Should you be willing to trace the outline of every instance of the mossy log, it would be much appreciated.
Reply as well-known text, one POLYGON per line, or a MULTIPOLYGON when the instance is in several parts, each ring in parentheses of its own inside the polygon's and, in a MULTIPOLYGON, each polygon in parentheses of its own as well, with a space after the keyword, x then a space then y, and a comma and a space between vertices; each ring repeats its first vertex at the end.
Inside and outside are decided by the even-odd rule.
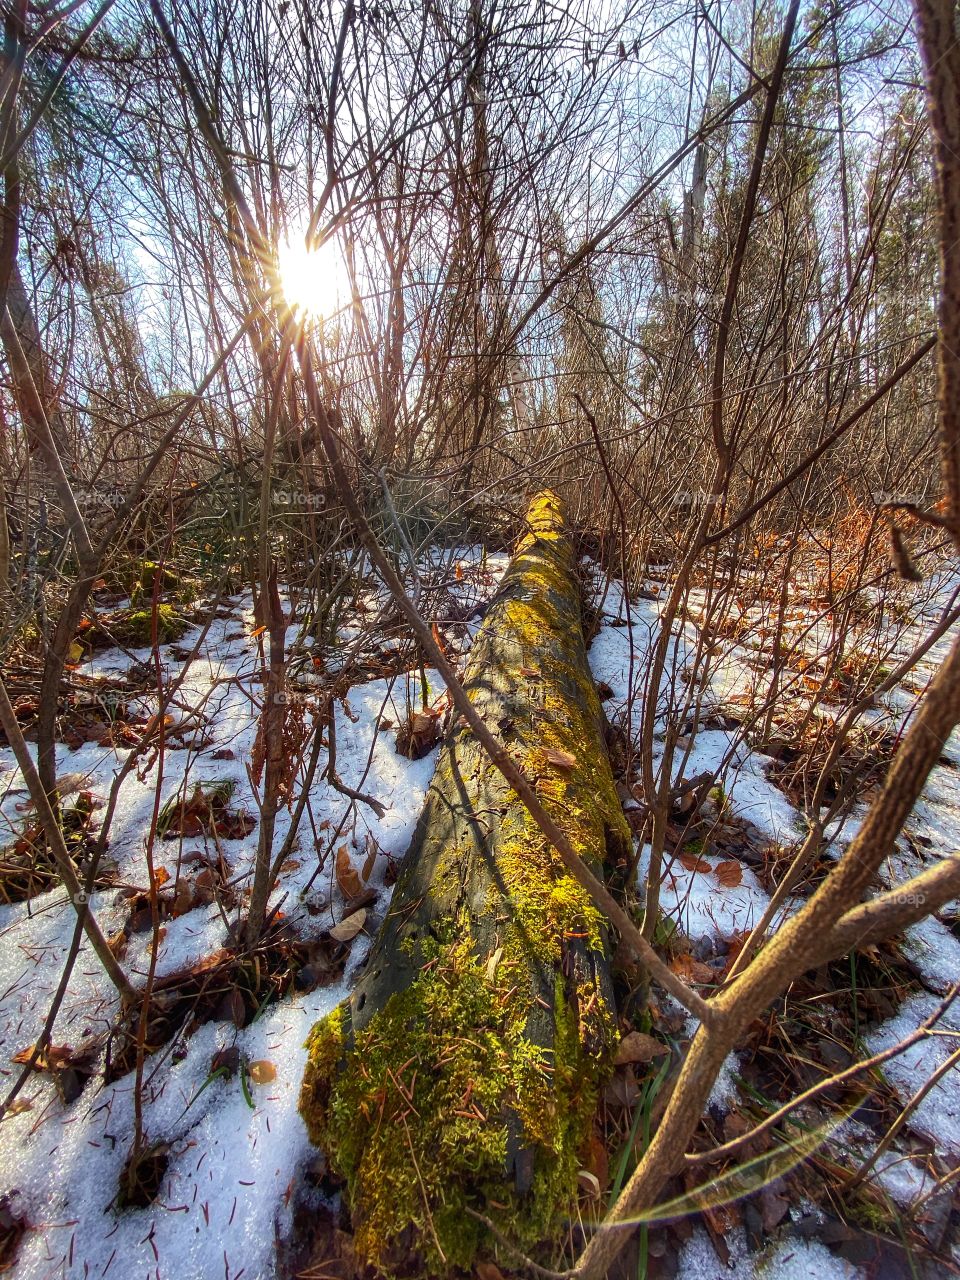
MULTIPOLYGON (((344 1181, 359 1255, 389 1273, 441 1275, 467 1266, 490 1238, 468 1208, 490 1218, 507 1237, 527 1248, 549 1237, 573 1207, 600 1089, 611 1068, 617 1038, 605 922, 461 720, 450 729, 390 906, 351 1000, 314 1027, 300 1105, 311 1138, 344 1181)), ((631 838, 617 796, 605 744, 603 715, 587 661, 574 560, 557 497, 545 492, 530 502, 526 531, 474 643, 463 684, 487 724, 521 764, 545 804, 594 870, 627 857, 631 838)))

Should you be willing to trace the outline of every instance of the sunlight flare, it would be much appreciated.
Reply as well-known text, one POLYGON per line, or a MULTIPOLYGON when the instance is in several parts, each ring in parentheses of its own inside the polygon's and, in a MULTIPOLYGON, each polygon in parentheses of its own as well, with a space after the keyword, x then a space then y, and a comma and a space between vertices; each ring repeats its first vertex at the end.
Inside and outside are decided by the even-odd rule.
POLYGON ((345 264, 335 240, 329 240, 318 247, 308 247, 305 236, 298 232, 290 234, 278 247, 277 262, 280 287, 287 302, 302 318, 331 318, 343 305, 349 294, 345 264))

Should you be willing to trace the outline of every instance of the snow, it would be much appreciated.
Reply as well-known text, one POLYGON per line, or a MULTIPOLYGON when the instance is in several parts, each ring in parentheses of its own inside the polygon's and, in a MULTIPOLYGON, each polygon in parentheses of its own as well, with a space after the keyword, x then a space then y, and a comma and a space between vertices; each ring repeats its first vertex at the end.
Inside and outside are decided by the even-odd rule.
MULTIPOLYGON (((25 1214, 32 1227, 22 1242, 14 1275, 20 1280, 57 1274, 173 1274, 185 1278, 218 1275, 257 1277, 272 1274, 275 1240, 288 1229, 288 1186, 311 1152, 297 1108, 306 1037, 313 1023, 344 999, 371 940, 362 935, 352 944, 349 966, 336 984, 286 997, 240 1032, 231 1023, 207 1022, 185 1041, 182 1061, 166 1052, 146 1059, 143 1120, 146 1137, 170 1143, 170 1162, 159 1196, 149 1210, 111 1210, 133 1131, 133 1076, 103 1087, 95 1077, 72 1106, 62 1107, 46 1074, 32 1076, 23 1094, 32 1107, 0 1124, 0 1163, 14 1212, 25 1214), (237 1076, 202 1089, 217 1050, 235 1044, 248 1061, 266 1059, 277 1067, 275 1082, 250 1086, 256 1109, 250 1111, 237 1076)), ((230 618, 216 618, 178 691, 178 700, 202 713, 209 726, 209 740, 200 752, 167 748, 161 762, 148 754, 121 785, 108 853, 120 882, 145 887, 143 848, 159 784, 162 801, 201 781, 233 781, 232 805, 257 813, 246 765, 252 753, 259 696, 250 599, 245 597, 230 618), (212 760, 213 751, 232 749, 233 760, 212 760)), ((379 852, 369 882, 380 898, 370 909, 371 924, 382 916, 389 893, 384 880, 388 865, 405 851, 434 767, 436 752, 413 762, 396 753, 393 732, 377 732, 378 720, 403 721, 407 697, 420 689, 418 672, 414 685, 380 679, 353 688, 337 709, 337 770, 343 782, 375 796, 387 806, 382 819, 361 802, 345 827, 350 802, 323 779, 315 780, 308 806, 321 853, 333 842, 345 845, 358 874, 373 840, 379 852)), ((74 916, 60 890, 0 909, 0 1035, 11 1052, 28 1047, 39 1035, 73 930, 74 916)), ((54 1044, 78 1044, 87 1034, 105 1029, 117 1014, 117 1000, 100 966, 84 944, 54 1030, 54 1044)), ((316 865, 306 818, 294 857, 277 893, 293 926, 311 937, 340 918, 344 902, 329 857, 311 900, 319 893, 324 910, 311 918, 298 904, 316 865)), ((215 903, 165 921, 155 972, 161 976, 214 953, 224 942, 224 924, 215 903)), ((94 792, 105 798, 128 753, 87 743, 75 751, 57 746, 58 775, 80 772, 94 792)), ((0 751, 5 841, 25 800, 11 751, 0 751)), ((123 927, 128 911, 114 889, 93 893, 90 906, 108 936, 123 927)), ((235 883, 248 880, 257 843, 256 827, 247 838, 221 842, 235 883)), ((202 838, 155 841, 154 862, 173 873, 186 850, 205 842, 202 838)), ((150 933, 130 936, 124 963, 134 975, 146 973, 150 933)), ((130 660, 114 650, 98 655, 82 669, 86 675, 123 674, 130 660)), ((278 817, 275 849, 290 829, 286 809, 278 817)), ((436 672, 427 672, 433 699, 444 691, 436 672)), ((182 638, 182 649, 194 645, 199 627, 182 638)), ((156 698, 129 699, 151 712, 156 698)))
POLYGON ((858 1280, 866 1274, 851 1264, 835 1256, 821 1243, 792 1237, 759 1254, 749 1254, 741 1227, 730 1232, 724 1237, 731 1254, 729 1267, 725 1266, 716 1253, 706 1231, 697 1226, 681 1252, 678 1273, 685 1280, 858 1280))
MULTIPOLYGON (((674 782, 709 771, 720 782, 730 811, 782 846, 795 847, 807 829, 803 816, 767 775, 771 760, 745 746, 739 732, 700 727, 675 760, 674 782)), ((714 873, 684 868, 679 859, 666 857, 661 892, 661 908, 704 956, 756 922, 770 899, 750 867, 744 863, 737 887, 720 886, 714 873)), ((633 660, 622 590, 617 583, 606 594, 601 627, 589 650, 593 675, 613 690, 606 714, 629 729, 636 742, 640 731, 649 653, 658 628, 661 600, 641 600, 631 605, 633 660)), ((720 1261, 706 1232, 697 1227, 681 1254, 678 1273, 682 1280, 770 1276, 782 1280, 850 1278, 864 1274, 817 1242, 788 1238, 760 1255, 749 1254, 740 1229, 725 1238, 732 1254, 730 1270, 720 1261)), ((891 888, 960 847, 960 733, 953 733, 881 878, 891 888)), ((911 996, 892 1018, 866 1037, 869 1054, 898 1043, 931 1014, 960 972, 960 941, 939 919, 930 918, 907 929, 905 947, 929 993, 911 996)), ((756 635, 746 635, 715 659, 707 686, 700 690, 702 720, 725 701, 762 691, 764 674, 753 655, 763 647, 756 635)), ((960 1080, 957 1066, 920 1103, 909 1129, 931 1141, 948 1164, 960 1158, 960 1080)), ((928 1038, 883 1066, 884 1075, 906 1104, 955 1048, 960 1019, 955 1006, 941 1024, 941 1036, 928 1038)), ((945 608, 955 601, 960 573, 952 567, 937 579, 915 611, 885 637, 890 665, 908 655, 945 608)), ((880 706, 866 718, 890 722, 902 733, 915 711, 919 694, 935 673, 954 637, 955 629, 940 639, 901 686, 880 698, 880 706)), ((879 1158, 870 1178, 904 1208, 933 1186, 926 1164, 895 1148, 879 1158)), ((677 674, 689 660, 697 632, 688 623, 671 645, 658 698, 658 731, 669 696, 677 697, 677 674)), ((713 1113, 730 1111, 740 1099, 735 1077, 740 1061, 733 1052, 724 1063, 707 1104, 713 1113)), ((834 825, 829 853, 836 858, 854 836, 867 810, 861 803, 834 825)), ((833 642, 827 622, 804 617, 800 622, 807 653, 828 652, 833 642)), ((871 1152, 877 1136, 864 1128, 857 1145, 858 1164, 871 1152)), ((642 885, 649 867, 650 846, 640 848, 638 873, 642 885)), ((662 733, 654 732, 654 764, 661 766, 662 733)), ((762 622, 761 609, 744 609, 743 621, 762 622)), ((693 618, 703 593, 690 592, 693 618)), ((788 913, 803 903, 796 897, 785 905, 788 913)), ((701 861, 716 866, 717 858, 698 854, 701 861)))
MULTIPOLYGON (((726 941, 739 931, 748 930, 757 922, 769 900, 750 868, 743 866, 741 882, 736 888, 724 888, 713 873, 687 870, 678 859, 666 858, 661 891, 661 906, 666 916, 677 923, 678 928, 693 942, 706 937, 726 941)), ((644 844, 638 864, 638 874, 642 884, 648 874, 651 849, 644 844)), ((701 855, 698 861, 715 864, 719 859, 705 858, 701 855)))
MULTIPOLYGON (((960 1027, 960 1010, 955 1002, 946 1012, 940 1022, 940 1033, 925 1038, 884 1064, 883 1074, 905 1105, 956 1050, 960 1027)), ((960 1163, 960 1063, 956 1063, 925 1095, 914 1110, 910 1124, 915 1131, 929 1138, 946 1160, 953 1165, 960 1163)), ((876 1054, 902 1041, 932 1014, 941 1002, 934 996, 923 993, 911 996, 901 1005, 896 1015, 864 1038, 869 1054, 876 1054)))
POLYGON ((302 1045, 312 1024, 348 993, 346 978, 336 986, 276 1005, 244 1032, 210 1022, 190 1039, 184 1061, 163 1063, 163 1080, 157 1079, 148 1060, 144 1113, 145 1132, 171 1144, 171 1159, 158 1199, 150 1208, 114 1212, 110 1206, 127 1152, 125 1136, 133 1130, 133 1092, 129 1076, 100 1090, 90 1085, 81 1099, 65 1112, 50 1103, 50 1087, 42 1088, 33 1111, 5 1122, 0 1131, 0 1162, 19 1192, 16 1205, 39 1227, 25 1236, 15 1273, 19 1277, 47 1277, 68 1266, 71 1274, 82 1274, 86 1265, 102 1274, 113 1256, 119 1274, 152 1274, 155 1265, 164 1274, 191 1277, 231 1275, 265 1276, 271 1274, 275 1232, 286 1229, 285 1190, 298 1163, 309 1157, 309 1145, 295 1106, 306 1055, 302 1045), (197 1097, 217 1049, 234 1042, 250 1061, 265 1059, 277 1066, 277 1079, 266 1086, 249 1085, 256 1105, 251 1112, 238 1079, 216 1081, 197 1097))

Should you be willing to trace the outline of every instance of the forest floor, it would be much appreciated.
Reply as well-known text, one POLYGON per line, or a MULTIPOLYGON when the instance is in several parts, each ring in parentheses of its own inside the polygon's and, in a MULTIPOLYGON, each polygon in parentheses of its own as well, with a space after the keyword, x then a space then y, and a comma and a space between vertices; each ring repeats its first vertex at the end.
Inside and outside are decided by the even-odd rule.
MULTIPOLYGON (((59 1016, 46 1069, 34 1074, 0 1129, 0 1261, 15 1277, 128 1276, 259 1278, 293 1274, 303 1264, 302 1223, 313 1219, 313 1263, 324 1240, 344 1253, 335 1204, 325 1195, 322 1157, 309 1145, 297 1106, 307 1032, 348 993, 389 903, 390 889, 430 780, 445 701, 441 681, 428 669, 427 717, 420 671, 401 671, 402 629, 372 589, 362 588, 341 623, 337 645, 323 650, 293 620, 288 631, 291 671, 308 722, 323 689, 336 688, 336 771, 343 783, 381 802, 384 816, 317 778, 295 847, 281 868, 271 903, 278 911, 262 974, 236 973, 223 948, 250 878, 257 842, 257 800, 248 768, 256 740, 262 652, 248 596, 223 600, 192 662, 200 624, 160 650, 164 684, 180 680, 162 752, 152 751, 124 780, 91 908, 131 974, 146 975, 155 945, 155 978, 168 991, 192 982, 192 1001, 171 1010, 142 1072, 142 1128, 158 1155, 153 1199, 141 1207, 115 1203, 135 1127, 135 1079, 129 1047, 106 1036, 117 1015, 116 995, 89 949, 82 951, 59 1016), (144 846, 159 794, 162 821, 152 854, 163 913, 158 934, 152 928, 144 846), (400 754, 396 737, 418 709, 420 759, 400 754)), ((695 1280, 755 1276, 840 1278, 960 1275, 959 1219, 953 1183, 937 1181, 960 1163, 960 1074, 954 1065, 928 1092, 856 1189, 848 1183, 902 1108, 956 1049, 960 1004, 943 1013, 940 1029, 886 1064, 868 1096, 851 1092, 800 1113, 804 1124, 835 1123, 828 1140, 805 1165, 734 1203, 648 1230, 647 1275, 695 1280)), ((743 606, 741 625, 703 693, 699 720, 685 741, 684 777, 718 771, 722 786, 672 826, 662 905, 677 927, 669 942, 675 968, 706 991, 722 978, 768 900, 804 830, 789 715, 779 725, 783 748, 764 755, 743 743, 737 722, 768 670, 761 605, 743 606)), ((728 1060, 703 1126, 704 1139, 729 1140, 825 1074, 900 1041, 937 1010, 960 969, 958 918, 948 910, 895 942, 805 977, 728 1060)), ((83 655, 72 668, 57 759, 62 794, 74 810, 80 841, 95 829, 131 738, 158 709, 152 651, 110 648, 83 655)), ((73 932, 74 915, 60 888, 0 906, 0 1093, 5 1094, 43 1025, 73 932)), ((645 655, 658 628, 661 584, 654 577, 632 603, 588 568, 600 608, 589 658, 613 726, 638 733, 645 655)), ((585 1171, 581 1213, 595 1216, 624 1176, 622 1154, 639 1108, 653 1109, 661 1064, 680 1057, 693 1028, 677 1005, 655 996, 653 1033, 663 1057, 620 1067, 604 1098, 601 1147, 585 1171)), ((449 651, 465 653, 508 557, 460 547, 435 562, 430 607, 449 651)), ((951 739, 884 875, 891 885, 960 844, 960 742, 951 739)), ((903 684, 877 698, 877 735, 864 748, 879 760, 902 730, 951 638, 947 635, 903 684)), ((33 815, 11 752, 0 748, 0 849, 13 850, 29 833, 33 815)), ((907 653, 959 584, 949 566, 885 643, 891 659, 907 653)), ((809 633, 811 660, 824 647, 822 612, 800 605, 793 622, 809 633)), ((678 679, 698 643, 695 608, 668 664, 678 679)), ((869 775, 859 804, 832 836, 831 857, 852 838, 869 796, 869 775)), ((620 783, 628 815, 639 830, 643 810, 628 770, 620 783)), ((798 890, 798 902, 830 865, 826 859, 798 890)), ((281 810, 275 848, 283 841, 291 815, 281 810)), ((28 730, 31 710, 27 695, 17 709, 28 730)), ((100 608, 122 610, 126 601, 102 599, 100 608)), ((650 851, 638 847, 641 877, 650 851)))

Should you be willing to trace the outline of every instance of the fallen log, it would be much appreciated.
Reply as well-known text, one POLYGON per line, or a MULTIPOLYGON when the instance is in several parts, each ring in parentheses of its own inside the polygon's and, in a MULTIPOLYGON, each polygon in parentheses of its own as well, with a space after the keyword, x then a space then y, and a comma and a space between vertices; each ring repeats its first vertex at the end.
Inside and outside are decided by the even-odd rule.
MULTIPOLYGON (((549 1237, 573 1206, 600 1090, 612 1066, 617 1039, 605 922, 461 720, 449 731, 386 917, 351 999, 315 1025, 299 1104, 311 1138, 344 1181, 359 1257, 388 1271, 434 1275, 470 1265, 486 1231, 469 1210, 488 1216, 505 1236, 526 1248, 549 1237)), ((486 723, 521 764, 541 798, 593 870, 626 861, 632 842, 617 796, 605 744, 603 714, 587 662, 574 561, 558 498, 547 492, 531 501, 525 534, 474 642, 463 684, 486 723)))

